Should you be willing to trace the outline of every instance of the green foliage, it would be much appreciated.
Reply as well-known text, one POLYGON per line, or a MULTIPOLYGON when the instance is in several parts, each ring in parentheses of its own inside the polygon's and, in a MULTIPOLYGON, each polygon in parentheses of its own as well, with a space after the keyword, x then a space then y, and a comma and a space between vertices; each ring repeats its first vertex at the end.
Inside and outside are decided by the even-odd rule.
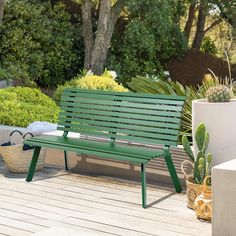
POLYGON ((138 76, 131 79, 131 82, 128 83, 128 87, 135 92, 153 93, 169 95, 173 95, 186 96, 185 104, 184 105, 182 115, 181 130, 181 134, 187 134, 187 136, 191 136, 192 130, 192 101, 198 99, 202 99, 206 97, 206 91, 211 87, 218 85, 223 84, 229 87, 231 85, 231 81, 227 78, 223 79, 219 79, 218 77, 207 74, 204 79, 201 85, 196 88, 191 86, 184 86, 177 81, 159 79, 153 80, 148 77, 144 77, 138 76))
POLYGON ((62 4, 56 4, 52 10, 50 0, 40 1, 16 0, 6 1, 4 12, 3 24, 0 29, 0 41, 1 39, 0 54, 1 61, 0 66, 0 79, 12 79, 24 84, 30 80, 34 81, 39 85, 46 87, 50 86, 53 87, 71 77, 75 70, 74 65, 79 59, 78 53, 73 50, 75 44, 75 40, 79 40, 79 25, 73 27, 70 21, 70 16, 66 13, 62 4))
POLYGON ((212 159, 212 154, 210 153, 206 153, 208 147, 209 141, 209 133, 208 133, 204 124, 200 123, 197 128, 195 134, 195 140, 197 145, 198 151, 197 155, 195 159, 193 159, 193 153, 189 151, 189 149, 191 150, 190 146, 190 142, 189 142, 187 137, 185 136, 182 137, 182 141, 184 148, 185 151, 189 157, 194 163, 193 174, 194 183, 199 184, 203 184, 203 182, 206 176, 210 175, 210 166, 212 159))
POLYGON ((77 77, 72 80, 67 82, 63 85, 58 87, 54 94, 54 99, 58 104, 60 101, 61 95, 65 88, 79 88, 83 89, 100 90, 110 91, 125 92, 129 90, 123 87, 123 86, 118 84, 111 76, 104 74, 106 75, 99 76, 93 75, 89 75, 82 77, 77 77))
POLYGON ((182 143, 185 151, 191 160, 194 161, 194 155, 190 145, 190 141, 189 143, 187 136, 183 136, 182 139, 182 143))
POLYGON ((216 55, 218 52, 217 53, 217 48, 213 40, 212 41, 210 37, 205 37, 203 40, 201 48, 202 51, 212 55, 216 55))
POLYGON ((205 138, 206 128, 204 124, 199 124, 199 125, 196 131, 195 136, 196 143, 199 150, 202 150, 203 149, 204 141, 205 143, 205 138))
POLYGON ((160 73, 164 68, 165 63, 173 56, 181 56, 186 47, 186 43, 175 18, 177 14, 174 9, 177 9, 178 1, 173 0, 169 1, 153 0, 142 0, 138 1, 134 0, 128 0, 126 4, 128 13, 128 21, 123 35, 118 37, 115 35, 113 38, 110 60, 108 66, 118 71, 120 70, 121 76, 126 77, 149 74, 150 75, 160 73))
POLYGON ((57 106, 54 101, 47 96, 43 94, 40 90, 23 87, 10 87, 12 88, 0 89, 0 124, 15 126, 26 127, 31 123, 35 121, 44 121, 53 122, 53 123, 57 122, 57 117, 59 112, 59 108, 57 106))

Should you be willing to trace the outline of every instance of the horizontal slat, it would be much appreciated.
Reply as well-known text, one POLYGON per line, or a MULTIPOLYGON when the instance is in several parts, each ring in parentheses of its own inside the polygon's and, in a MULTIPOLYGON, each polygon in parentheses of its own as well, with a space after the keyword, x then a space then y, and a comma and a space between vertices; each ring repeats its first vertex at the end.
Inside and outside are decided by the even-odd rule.
POLYGON ((86 134, 91 136, 95 136, 103 138, 107 138, 108 139, 117 137, 115 136, 117 135, 110 133, 110 134, 106 132, 107 133, 103 132, 99 132, 84 130, 84 131, 76 129, 69 128, 60 126, 58 126, 57 129, 58 130, 69 132, 73 132, 85 134, 86 136, 86 134))
POLYGON ((154 115, 146 114, 137 114, 123 113, 112 111, 97 111, 84 109, 80 109, 78 113, 74 112, 69 109, 68 108, 68 112, 60 112, 59 115, 59 119, 66 116, 78 118, 79 117, 83 118, 96 117, 96 119, 106 120, 111 121, 109 120, 117 121, 116 119, 126 118, 128 124, 130 121, 130 119, 135 120, 144 120, 146 121, 146 125, 149 126, 149 121, 161 122, 165 121, 171 123, 175 123, 179 124, 180 119, 176 117, 165 117, 165 118, 154 115))
MULTIPOLYGON (((136 98, 134 97, 142 98, 146 98, 153 99, 151 98, 158 99, 166 99, 168 98, 170 100, 180 100, 184 101, 185 99, 185 97, 183 96, 179 96, 154 94, 141 93, 125 92, 104 91, 98 90, 93 90, 79 89, 67 88, 64 90, 64 94, 70 94, 68 93, 74 94, 78 93, 83 94, 87 94, 91 95, 96 96, 96 94, 99 94, 99 96, 102 94, 114 96, 114 95, 120 97, 125 97, 136 98)), ((122 99, 123 101, 123 98, 122 99)))
POLYGON ((113 111, 124 112, 132 114, 147 114, 159 116, 168 116, 181 117, 181 113, 176 111, 170 111, 152 110, 147 110, 131 108, 121 107, 102 106, 95 105, 79 104, 74 107, 74 105, 69 103, 62 102, 61 107, 62 110, 67 111, 75 111, 79 112, 81 108, 86 109, 93 109, 95 113, 95 110, 102 111, 113 111), (69 107, 70 106, 72 107, 69 107))
POLYGON ((79 130, 75 128, 58 127, 58 130, 60 130, 68 132, 74 132, 92 136, 102 137, 107 138, 114 138, 118 140, 123 140, 136 142, 141 143, 153 144, 172 145, 176 146, 177 142, 178 141, 165 140, 161 140, 154 138, 147 138, 132 136, 123 135, 119 134, 114 134, 110 133, 110 134, 102 132, 99 132, 87 130, 79 130))
MULTIPOLYGON (((150 138, 172 140, 176 140, 176 135, 171 134, 167 133, 168 134, 162 133, 154 133, 136 130, 125 129, 109 127, 95 125, 79 124, 68 123, 64 125, 66 126, 64 127, 70 128, 68 127, 75 129, 82 130, 101 131, 114 133, 118 133, 126 135, 131 135, 136 137, 137 136, 141 137, 150 138)), ((63 125, 61 124, 59 123, 59 125, 63 125)))
MULTIPOLYGON (((168 127, 169 123, 167 123, 166 128, 162 128, 151 126, 138 125, 134 125, 134 122, 133 124, 131 119, 129 124, 110 122, 107 121, 109 120, 99 121, 97 119, 97 117, 96 116, 96 120, 91 120, 87 119, 83 122, 80 120, 80 124, 84 124, 83 123, 92 125, 98 125, 106 127, 111 127, 124 129, 131 130, 136 130, 149 132, 156 133, 174 134, 177 135, 178 133, 178 126, 176 123, 176 129, 171 129, 168 127)), ((74 122, 78 122, 79 120, 75 118, 71 118, 65 117, 67 118, 60 117, 58 125, 68 125, 70 126, 70 123, 68 124, 68 121, 74 122)), ((110 121, 112 121, 112 118, 110 118, 110 121)), ((158 126, 158 123, 156 123, 156 126, 158 126)), ((164 125, 160 127, 164 127, 164 125)))
MULTIPOLYGON (((158 104, 165 104, 178 105, 182 105, 184 102, 180 100, 172 100, 167 97, 164 99, 159 99, 157 98, 159 97, 150 99, 143 97, 120 97, 116 96, 116 97, 109 96, 102 94, 103 95, 98 95, 97 94, 97 99, 114 101, 118 101, 137 102, 151 104, 149 103, 154 104, 158 102, 158 104)), ((69 98, 81 97, 89 99, 90 98, 96 99, 96 97, 94 95, 88 94, 73 94, 68 96, 64 95, 61 98, 62 101, 69 98)))
POLYGON ((159 104, 159 100, 156 100, 155 103, 145 103, 145 99, 141 102, 118 101, 108 100, 103 99, 99 99, 99 97, 91 99, 89 98, 86 99, 80 96, 77 97, 69 98, 63 98, 61 104, 69 103, 69 105, 73 106, 79 104, 95 104, 105 106, 116 106, 129 107, 143 109, 163 110, 169 110, 180 111, 182 110, 182 106, 174 105, 170 105, 167 100, 166 104, 160 103, 159 104))
POLYGON ((148 123, 144 120, 135 120, 123 118, 113 117, 103 117, 103 118, 95 116, 85 117, 87 116, 83 117, 82 114, 77 114, 78 118, 76 117, 73 118, 73 116, 71 116, 76 114, 72 114, 71 113, 70 117, 62 117, 60 114, 59 118, 59 122, 63 120, 64 121, 73 121, 79 123, 83 123, 94 124, 98 123, 100 124, 107 122, 107 123, 112 122, 110 125, 113 126, 117 123, 135 125, 137 125, 149 127, 153 127, 154 130, 156 126, 157 127, 160 128, 160 127, 164 128, 179 129, 179 124, 177 123, 165 123, 164 119, 163 122, 148 121, 148 123), (101 121, 98 120, 101 118, 101 121))
POLYGON ((103 152, 98 152, 95 150, 89 150, 81 148, 80 149, 66 145, 56 145, 53 143, 48 143, 44 142, 40 143, 36 141, 37 142, 30 142, 29 140, 28 144, 34 146, 41 146, 45 147, 54 148, 67 151, 73 151, 79 154, 84 154, 98 156, 105 158, 113 159, 118 160, 130 162, 135 163, 144 163, 148 162, 148 160, 143 158, 144 159, 138 158, 130 157, 114 154, 107 153, 103 152))
POLYGON ((158 156, 164 152, 161 150, 156 149, 152 149, 145 147, 137 147, 136 145, 134 149, 132 146, 133 145, 116 144, 108 142, 101 142, 93 140, 89 140, 77 138, 71 138, 60 136, 47 136, 41 135, 43 136, 37 136, 29 140, 37 140, 40 142, 51 142, 59 145, 60 144, 62 143, 63 145, 72 146, 80 148, 80 147, 85 148, 89 150, 95 150, 105 152, 120 154, 124 154, 130 156, 136 157, 140 157, 145 159, 149 159, 158 156))

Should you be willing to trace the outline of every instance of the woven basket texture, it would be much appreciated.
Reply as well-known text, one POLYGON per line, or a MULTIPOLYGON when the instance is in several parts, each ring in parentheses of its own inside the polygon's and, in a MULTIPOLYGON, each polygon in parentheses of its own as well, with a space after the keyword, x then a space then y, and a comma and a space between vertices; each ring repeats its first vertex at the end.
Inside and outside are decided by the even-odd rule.
POLYGON ((187 201, 187 207, 191 209, 195 208, 194 207, 195 201, 197 197, 201 194, 202 194, 204 187, 204 185, 196 184, 195 184, 191 182, 187 179, 186 180, 186 185, 187 201))
MULTIPOLYGON (((9 170, 10 172, 19 173, 24 173, 28 172, 29 166, 30 165, 33 153, 33 149, 25 151, 22 150, 23 144, 18 145, 4 146, 0 146, 0 154, 2 157, 6 166, 9 170)), ((38 161, 36 166, 36 170, 39 170, 43 169, 45 156, 46 152, 46 149, 41 149, 41 150, 38 161)))

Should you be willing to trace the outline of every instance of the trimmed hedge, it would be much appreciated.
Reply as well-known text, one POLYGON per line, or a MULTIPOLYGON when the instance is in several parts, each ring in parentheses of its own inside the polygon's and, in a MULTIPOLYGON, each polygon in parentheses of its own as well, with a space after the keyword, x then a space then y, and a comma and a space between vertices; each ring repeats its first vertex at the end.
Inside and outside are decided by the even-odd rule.
POLYGON ((88 75, 84 77, 79 77, 79 76, 61 86, 58 87, 54 94, 54 99, 58 104, 60 101, 61 95, 64 89, 69 87, 74 88, 88 89, 95 90, 115 91, 120 92, 126 92, 129 90, 118 84, 111 76, 107 75, 100 76, 92 75, 88 75))
POLYGON ((45 121, 49 122, 56 123, 59 111, 59 109, 55 102, 50 98, 42 93, 40 90, 23 87, 10 87, 12 88, 0 89, 0 124, 15 126, 23 127, 27 127, 31 123, 35 121, 45 121))

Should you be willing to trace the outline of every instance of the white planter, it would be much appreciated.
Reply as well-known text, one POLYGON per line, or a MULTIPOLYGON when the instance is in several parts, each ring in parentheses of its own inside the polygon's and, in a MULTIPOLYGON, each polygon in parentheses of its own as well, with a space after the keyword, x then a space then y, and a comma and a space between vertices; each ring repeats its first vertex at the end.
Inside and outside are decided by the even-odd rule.
MULTIPOLYGON (((210 103, 205 99, 198 100, 194 100, 192 103, 192 131, 194 136, 197 126, 201 123, 205 124, 210 136, 210 139, 208 148, 208 152, 211 152, 213 156, 213 166, 236 158, 236 99, 232 99, 230 102, 220 103, 210 103)), ((197 151, 195 140, 194 141, 194 150, 197 151)))

